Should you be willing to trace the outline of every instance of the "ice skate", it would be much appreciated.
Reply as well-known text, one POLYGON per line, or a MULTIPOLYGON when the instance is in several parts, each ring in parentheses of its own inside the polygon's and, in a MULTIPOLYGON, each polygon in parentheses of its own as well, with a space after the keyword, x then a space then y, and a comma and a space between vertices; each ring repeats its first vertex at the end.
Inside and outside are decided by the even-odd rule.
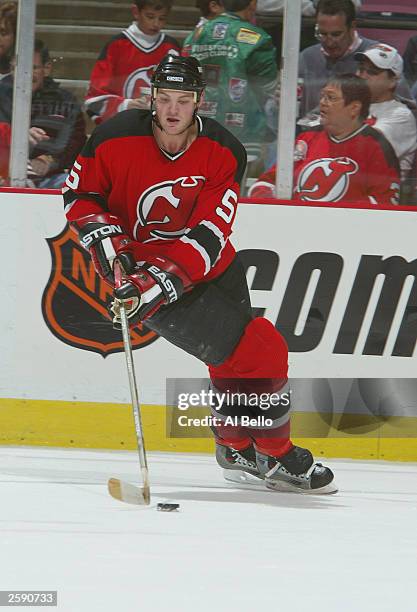
POLYGON ((263 484, 263 476, 261 475, 257 466, 255 451, 252 445, 245 449, 239 451, 235 449, 221 445, 216 443, 216 459, 218 463, 223 469, 223 474, 226 481, 241 484, 253 484, 258 486, 263 484))
POLYGON ((292 450, 282 457, 278 458, 266 455, 256 451, 256 459, 258 468, 265 480, 266 488, 283 492, 294 492, 308 494, 328 494, 337 492, 337 488, 334 482, 334 476, 332 471, 328 468, 319 463, 314 462, 313 456, 309 450, 295 446, 292 450))

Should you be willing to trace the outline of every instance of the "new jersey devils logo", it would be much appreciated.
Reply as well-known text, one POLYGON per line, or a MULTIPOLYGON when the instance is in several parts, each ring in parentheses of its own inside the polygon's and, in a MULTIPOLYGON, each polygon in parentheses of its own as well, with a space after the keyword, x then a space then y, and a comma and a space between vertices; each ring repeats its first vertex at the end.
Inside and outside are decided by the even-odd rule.
POLYGON ((345 157, 327 158, 315 160, 304 167, 299 174, 297 182, 296 192, 299 193, 302 200, 311 201, 327 201, 336 202, 343 198, 349 187, 350 175, 355 174, 359 168, 357 163, 352 159, 345 157))
MULTIPOLYGON (((113 328, 107 309, 107 304, 112 298, 112 289, 97 276, 89 255, 79 244, 73 232, 66 226, 58 236, 47 240, 52 255, 52 271, 42 298, 42 310, 44 319, 51 332, 60 340, 71 346, 99 353, 104 357, 111 353, 123 351, 121 333, 113 328)), ((132 348, 139 348, 155 341, 158 335, 139 324, 131 328, 132 348)))
POLYGON ((151 78, 155 68, 155 65, 141 68, 131 73, 124 84, 124 96, 127 98, 138 98, 145 94, 150 95, 151 91, 151 78))
POLYGON ((137 206, 137 221, 134 228, 134 236, 138 241, 143 242, 158 239, 174 239, 184 235, 188 222, 199 194, 204 186, 205 180, 204 176, 193 176, 189 177, 181 177, 175 180, 161 182, 148 188, 139 198, 137 206))

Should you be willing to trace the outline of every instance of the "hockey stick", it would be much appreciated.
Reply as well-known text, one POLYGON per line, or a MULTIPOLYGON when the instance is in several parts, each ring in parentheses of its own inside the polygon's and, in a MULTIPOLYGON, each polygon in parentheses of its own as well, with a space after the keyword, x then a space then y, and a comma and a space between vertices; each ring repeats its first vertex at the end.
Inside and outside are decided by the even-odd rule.
MULTIPOLYGON (((129 382, 136 436, 139 461, 143 485, 142 487, 114 478, 108 479, 108 491, 114 498, 127 503, 139 505, 150 505, 150 491, 148 471, 143 432, 140 409, 134 365, 132 348, 129 329, 128 319, 123 299, 119 303, 124 349, 129 382)), ((121 263, 116 259, 114 268, 116 284, 117 287, 121 285, 123 281, 123 268, 121 263)))

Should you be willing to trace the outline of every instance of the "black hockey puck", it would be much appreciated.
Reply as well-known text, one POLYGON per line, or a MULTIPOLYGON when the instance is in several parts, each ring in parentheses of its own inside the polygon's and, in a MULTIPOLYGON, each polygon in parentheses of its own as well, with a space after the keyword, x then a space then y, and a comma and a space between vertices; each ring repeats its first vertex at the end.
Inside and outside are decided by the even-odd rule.
POLYGON ((176 511, 179 509, 180 505, 176 503, 158 503, 157 505, 157 509, 158 511, 169 512, 176 511))

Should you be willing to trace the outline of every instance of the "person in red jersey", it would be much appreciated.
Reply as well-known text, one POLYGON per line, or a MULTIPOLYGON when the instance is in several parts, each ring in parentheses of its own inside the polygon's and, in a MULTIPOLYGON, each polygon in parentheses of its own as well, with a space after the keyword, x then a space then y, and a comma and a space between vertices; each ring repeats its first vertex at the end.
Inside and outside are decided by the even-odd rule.
MULTIPOLYGON (((321 91, 320 102, 320 124, 301 133, 296 140, 294 158, 294 200, 315 202, 315 201, 375 204, 398 204, 400 183, 399 162, 391 145, 382 133, 366 124, 371 98, 370 90, 366 82, 352 73, 339 76, 333 77, 321 91)), ((261 176, 257 182, 252 185, 248 195, 255 198, 274 197, 276 169, 275 165, 261 176)))
POLYGON ((11 128, 9 124, 5 122, 0 122, 0 186, 4 184, 9 174, 9 160, 10 152, 11 132, 11 128))
MULTIPOLYGON (((63 191, 67 219, 93 260, 97 273, 113 287, 115 297, 126 302, 131 322, 141 321, 168 341, 207 364, 212 386, 213 429, 216 440, 216 457, 229 480, 251 479, 272 489, 322 493, 335 492, 331 469, 315 462, 310 451, 293 445, 289 436, 288 348, 283 337, 267 319, 253 317, 244 270, 230 239, 238 202, 239 188, 246 166, 246 150, 236 138, 215 120, 198 116, 204 85, 201 66, 195 58, 168 55, 157 67, 152 80, 152 111, 136 109, 120 113, 96 129, 76 161, 63 191), (113 265, 116 257, 126 270, 124 285, 114 288, 113 265), (260 405, 229 401, 230 393, 254 394, 260 405), (265 404, 274 392, 286 397, 285 401, 265 404), (243 417, 255 419, 250 427, 242 424, 243 417), (268 427, 262 424, 262 416, 271 419, 268 427)), ((121 324, 116 301, 113 305, 115 325, 121 324)))
POLYGON ((150 101, 151 77, 156 66, 167 53, 179 53, 180 47, 175 39, 161 32, 166 22, 174 0, 135 0, 132 10, 134 21, 130 26, 115 37, 105 46, 92 70, 89 89, 86 96, 85 105, 87 112, 93 120, 97 124, 126 109, 139 108, 149 109, 150 101))

